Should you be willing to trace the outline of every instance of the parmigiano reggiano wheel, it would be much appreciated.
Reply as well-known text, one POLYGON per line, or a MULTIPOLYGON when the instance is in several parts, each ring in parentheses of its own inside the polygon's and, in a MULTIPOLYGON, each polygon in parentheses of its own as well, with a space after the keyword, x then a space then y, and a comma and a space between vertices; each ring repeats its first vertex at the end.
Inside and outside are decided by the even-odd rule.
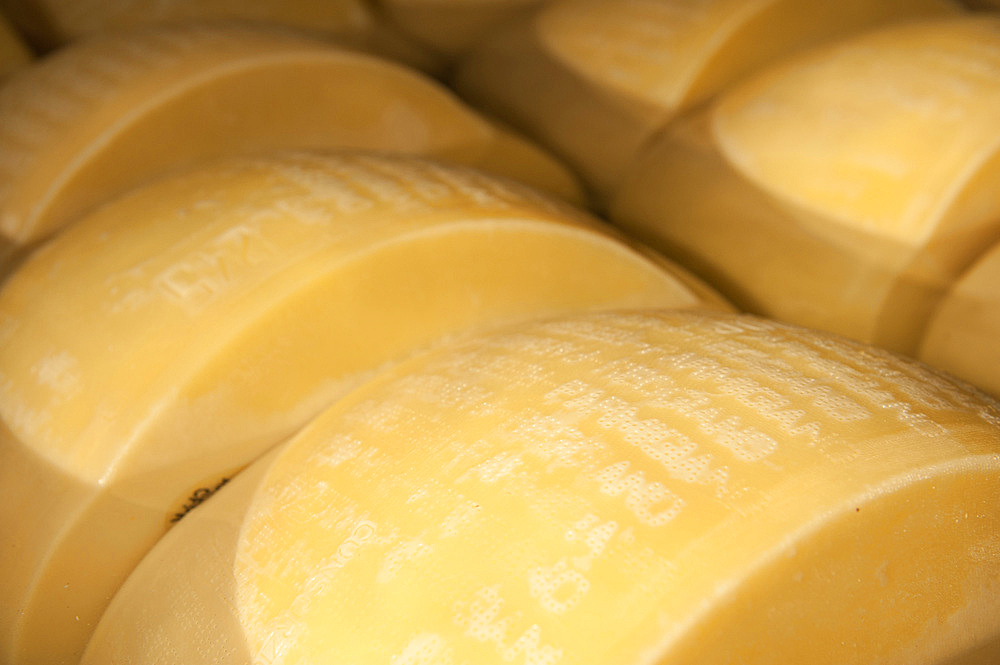
POLYGON ((996 403, 926 368, 857 343, 753 318, 719 314, 633 312, 579 316, 516 326, 398 365, 329 409, 277 453, 254 466, 168 534, 128 580, 105 614, 83 660, 84 665, 391 663, 402 665, 455 663, 560 665, 744 663, 985 665, 1000 645, 1000 412, 996 403))
POLYGON ((519 126, 572 164, 602 199, 609 197, 635 154, 646 140, 680 111, 697 105, 748 72, 804 48, 884 23, 914 17, 958 13, 958 6, 945 0, 709 0, 695 3, 684 0, 558 0, 544 5, 530 20, 525 20, 478 46, 461 64, 455 82, 465 97, 519 126))
POLYGON ((915 355, 927 317, 941 296, 1000 230, 1000 18, 981 16, 920 22, 867 34, 780 65, 723 95, 716 105, 678 121, 652 143, 626 179, 613 207, 612 218, 636 235, 687 263, 747 310, 808 326, 830 330, 915 355))
POLYGON ((152 184, 97 210, 33 254, 0 291, 0 415, 5 426, 0 442, 0 590, 0 661, 11 664, 74 663, 116 587, 162 533, 238 470, 291 433, 365 376, 421 347, 499 323, 567 311, 641 306, 726 308, 724 303, 687 274, 624 244, 590 217, 511 183, 458 167, 378 154, 296 155, 225 162, 152 184))
POLYGON ((546 153, 482 118, 436 82, 400 65, 289 33, 263 29, 186 27, 160 28, 124 36, 101 38, 71 46, 11 80, 0 92, 0 230, 15 252, 35 245, 93 207, 152 178, 211 157, 292 148, 356 148, 420 154, 471 164, 579 200, 579 189, 572 175, 546 153))

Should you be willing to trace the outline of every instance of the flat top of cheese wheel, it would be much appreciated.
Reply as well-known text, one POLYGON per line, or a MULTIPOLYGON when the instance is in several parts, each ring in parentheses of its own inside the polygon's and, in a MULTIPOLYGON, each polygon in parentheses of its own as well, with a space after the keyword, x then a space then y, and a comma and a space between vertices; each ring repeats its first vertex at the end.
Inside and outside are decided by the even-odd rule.
MULTIPOLYGON (((686 636, 697 640, 697 624, 726 606, 756 569, 772 563, 786 574, 758 603, 785 586, 811 542, 833 542, 844 551, 881 528, 848 516, 878 514, 880 502, 913 487, 928 502, 983 510, 1000 472, 1000 415, 997 404, 922 366, 862 345, 755 318, 716 314, 635 312, 592 315, 525 324, 399 364, 331 408, 291 441, 265 473, 244 517, 232 569, 234 608, 255 662, 292 664, 323 662, 333 654, 345 662, 462 663, 520 660, 541 665, 662 662, 686 636), (953 475, 967 480, 962 489, 928 488, 923 481, 953 475)), ((894 637, 874 636, 887 652, 921 642, 926 621, 960 612, 977 593, 978 575, 996 574, 998 560, 968 564, 963 548, 995 546, 995 534, 977 532, 975 516, 952 557, 969 574, 939 596, 923 597, 913 617, 893 610, 921 596, 896 578, 911 551, 866 552, 864 567, 889 566, 879 593, 862 596, 872 622, 892 616, 894 637)), ((864 630, 834 618, 838 653, 850 657, 842 635, 857 639, 864 630)), ((826 575, 836 575, 845 561, 831 552, 826 575)), ((826 641, 823 625, 796 626, 826 641)), ((798 614, 822 613, 823 602, 798 614)), ((750 643, 738 644, 744 657, 754 649, 750 643)))
MULTIPOLYGON (((600 302, 697 305, 703 294, 602 230, 597 220, 522 187, 469 170, 414 159, 365 154, 296 154, 221 163, 145 187, 96 211, 34 254, 6 284, 0 298, 0 416, 24 443, 82 478, 102 477, 144 431, 173 414, 182 421, 221 392, 209 379, 197 390, 188 385, 194 369, 222 361, 249 373, 245 390, 261 394, 239 421, 246 429, 259 412, 263 429, 273 428, 272 419, 302 421, 302 392, 312 394, 318 387, 290 389, 269 397, 253 372, 288 350, 289 339, 315 335, 281 313, 287 307, 307 307, 297 294, 326 289, 328 305, 317 295, 316 329, 340 330, 351 347, 321 352, 355 372, 390 359, 392 346, 408 335, 427 343, 439 335, 526 308, 593 306, 600 302), (259 343, 276 347, 242 361, 233 355, 246 331, 273 326, 275 339, 259 343), (411 290, 402 324, 386 303, 411 290), (421 258, 436 245, 440 263, 426 265, 406 254, 410 245, 421 258), (379 328, 350 333, 365 321, 379 328), (462 248, 482 253, 463 258, 462 248)), ((197 427, 216 428, 208 419, 174 434, 164 456, 197 454, 202 441, 181 445, 197 427)), ((155 467, 160 457, 147 450, 134 464, 155 467)), ((331 368, 329 390, 339 380, 331 368)))
POLYGON ((580 75, 617 89, 622 93, 661 106, 669 112, 705 99, 730 82, 768 60, 822 40, 888 20, 927 14, 949 13, 957 9, 945 1, 850 0, 834 3, 805 0, 612 0, 558 0, 543 7, 536 20, 536 32, 553 53, 572 66, 580 75))
MULTIPOLYGON (((714 113, 714 131, 722 152, 745 176, 775 196, 840 223, 911 245, 926 239, 946 224, 949 207, 971 179, 996 161, 1000 137, 1000 18, 984 16, 920 22, 869 33, 784 63, 723 95, 714 113)), ((979 187, 995 188, 1000 181, 992 174, 979 187)))
POLYGON ((573 189, 572 179, 551 158, 488 122, 438 83, 404 66, 276 29, 189 26, 151 29, 130 34, 97 38, 69 46, 12 79, 0 92, 0 231, 19 244, 31 244, 55 232, 89 209, 128 188, 209 157, 274 150, 343 147, 425 154, 475 165, 513 176, 522 165, 526 180, 573 189))

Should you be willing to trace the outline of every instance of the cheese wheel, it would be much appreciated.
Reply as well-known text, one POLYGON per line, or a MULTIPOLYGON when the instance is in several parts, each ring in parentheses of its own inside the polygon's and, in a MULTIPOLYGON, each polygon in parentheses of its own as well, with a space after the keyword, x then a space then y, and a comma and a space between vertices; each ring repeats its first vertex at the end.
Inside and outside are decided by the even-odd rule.
POLYGON ((628 176, 612 207, 615 221, 650 243, 681 258, 747 310, 805 325, 830 330, 915 355, 927 316, 942 293, 1000 229, 1000 29, 1000 19, 983 16, 930 21, 889 28, 826 48, 781 65, 724 94, 714 106, 678 121, 651 143, 628 176))
POLYGON ((355 37, 369 30, 372 23, 371 13, 365 0, 255 0, 251 2, 230 0, 4 0, 4 8, 35 44, 46 50, 62 46, 79 38, 103 32, 127 32, 150 24, 216 21, 250 21, 265 24, 283 25, 335 37, 355 37))
POLYGON ((9 432, 0 445, 0 531, 10 540, 0 551, 0 661, 7 663, 72 663, 118 584, 156 538, 228 477, 285 437, 371 372, 421 347, 485 326, 557 312, 616 307, 727 307, 686 274, 623 243, 587 215, 509 183, 473 171, 407 158, 371 154, 289 155, 224 162, 145 187, 94 212, 36 252, 7 282, 0 296, 0 416, 9 432))
POLYGON ((488 36, 506 22, 548 0, 379 0, 378 6, 382 14, 403 32, 419 43, 451 59, 459 56, 488 36))
POLYGON ((1000 644, 1000 405, 922 366, 860 344, 771 322, 733 314, 637 312, 582 315, 521 325, 413 359, 388 371, 326 411, 272 457, 256 465, 168 534, 129 579, 106 612, 82 661, 86 665, 384 663, 686 664, 861 663, 984 665, 1000 644))
POLYGON ((919 352, 919 359, 951 372, 1000 398, 1000 283, 1000 244, 995 243, 961 277, 942 300, 930 318, 919 352))
POLYGON ((421 154, 475 165, 507 176, 524 178, 534 185, 571 198, 579 196, 574 178, 550 156, 475 113, 439 84, 402 66, 285 32, 248 28, 155 28, 137 34, 100 38, 73 45, 10 81, 0 92, 0 231, 14 249, 35 245, 99 203, 154 177, 210 157, 291 148, 356 148, 421 154))
POLYGON ((0 84, 12 73, 30 62, 32 58, 32 54, 24 43, 20 36, 12 27, 2 13, 0 13, 0 84))
POLYGON ((694 3, 684 0, 558 0, 544 5, 540 11, 474 49, 459 67, 455 85, 463 95, 525 130, 572 164, 602 199, 608 197, 641 144, 678 112, 704 101, 730 83, 766 63, 807 47, 882 23, 906 18, 959 12, 957 6, 944 0, 851 0, 836 2, 821 0, 710 0, 694 3))

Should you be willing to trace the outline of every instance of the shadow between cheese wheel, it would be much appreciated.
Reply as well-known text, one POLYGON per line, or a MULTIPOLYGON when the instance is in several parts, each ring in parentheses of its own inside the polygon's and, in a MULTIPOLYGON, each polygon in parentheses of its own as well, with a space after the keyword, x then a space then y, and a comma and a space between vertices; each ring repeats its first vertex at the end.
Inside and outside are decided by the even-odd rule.
POLYGON ((16 76, 0 90, 0 233, 13 251, 34 247, 94 207, 138 185, 177 170, 193 167, 205 159, 286 149, 370 149, 422 155, 473 165, 579 202, 581 194, 573 176, 553 158, 531 144, 486 120, 434 80, 399 64, 285 31, 241 26, 186 26, 153 28, 128 34, 98 37, 69 46, 16 76))
POLYGON ((1000 413, 996 402, 928 368, 862 344, 761 319, 723 312, 633 312, 583 314, 527 323, 482 335, 399 364, 331 407, 279 450, 256 464, 166 536, 134 572, 106 612, 84 657, 84 664, 390 662, 408 665, 428 663, 679 663, 905 663, 970 665, 1000 641, 1000 517, 996 511, 1000 478, 1000 413))
POLYGON ((1000 244, 994 244, 956 281, 930 317, 919 351, 921 360, 950 372, 976 385, 995 396, 1000 397, 1000 277, 1000 244))
POLYGON ((8 499, 0 505, 0 530, 14 539, 0 551, 0 659, 11 663, 70 662, 78 653, 116 587, 166 528, 239 470, 371 373, 421 347, 499 323, 567 311, 647 306, 728 308, 720 298, 683 271, 626 244, 588 215, 519 186, 472 170, 415 159, 374 154, 297 154, 221 162, 144 187, 94 212, 36 252, 9 280, 0 294, 0 416, 11 434, 0 444, 0 485, 8 499), (46 501, 29 499, 43 487, 46 501))
POLYGON ((12 27, 2 12, 0 12, 0 85, 15 71, 25 66, 31 62, 33 55, 27 47, 20 36, 12 27))

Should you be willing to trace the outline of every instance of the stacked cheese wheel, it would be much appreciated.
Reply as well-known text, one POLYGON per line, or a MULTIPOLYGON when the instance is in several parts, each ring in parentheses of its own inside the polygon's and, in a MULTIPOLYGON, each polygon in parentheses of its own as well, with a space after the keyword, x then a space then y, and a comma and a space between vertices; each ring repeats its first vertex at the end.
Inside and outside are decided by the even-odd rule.
POLYGON ((333 662, 458 665, 465 663, 900 663, 991 665, 1000 657, 1000 404, 965 383, 864 342, 919 356, 1000 394, 997 145, 1000 20, 944 0, 702 0, 295 0, 290 2, 9 0, 4 7, 29 43, 51 52, 0 86, 0 664, 301 664, 333 662), (587 202, 664 255, 640 245, 582 208, 587 202))

